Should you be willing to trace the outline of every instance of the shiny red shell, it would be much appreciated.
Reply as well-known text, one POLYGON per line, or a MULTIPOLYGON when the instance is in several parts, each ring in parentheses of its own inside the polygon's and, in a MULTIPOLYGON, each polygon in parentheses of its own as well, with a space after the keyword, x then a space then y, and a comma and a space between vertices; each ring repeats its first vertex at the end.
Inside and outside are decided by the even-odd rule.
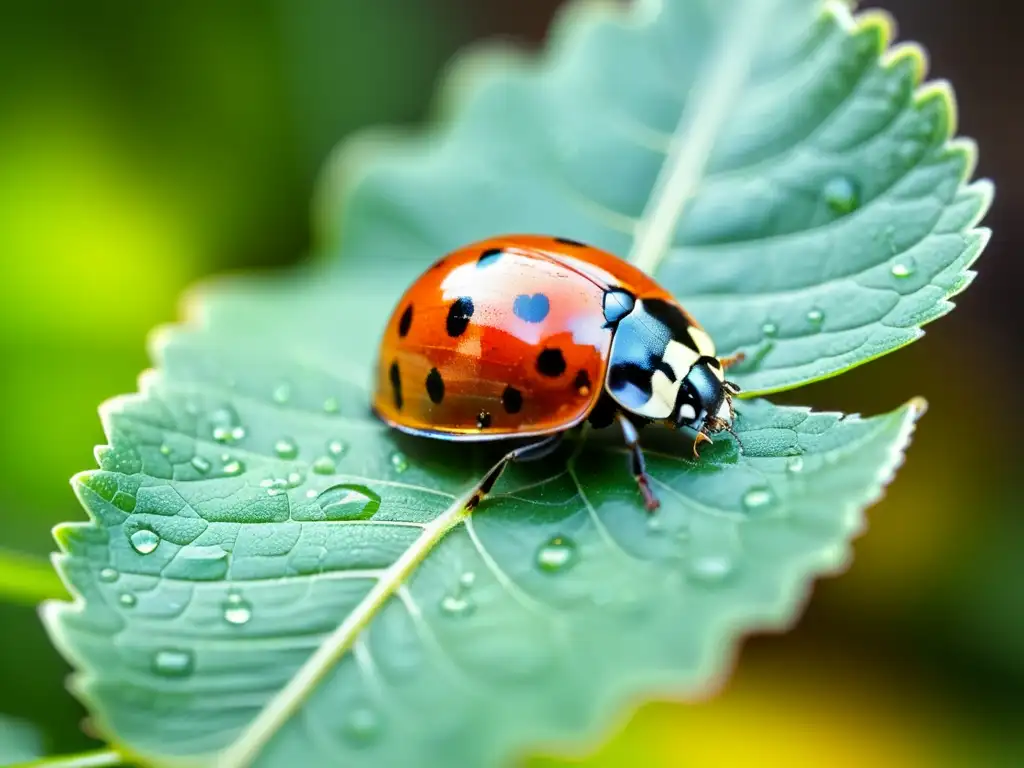
POLYGON ((454 440, 476 441, 554 433, 576 425, 586 418, 602 394, 613 331, 605 325, 603 302, 607 289, 621 287, 640 297, 675 300, 646 274, 610 253, 566 239, 531 235, 516 235, 490 239, 453 251, 421 275, 399 301, 384 331, 377 367, 373 409, 383 421, 402 431, 454 440))

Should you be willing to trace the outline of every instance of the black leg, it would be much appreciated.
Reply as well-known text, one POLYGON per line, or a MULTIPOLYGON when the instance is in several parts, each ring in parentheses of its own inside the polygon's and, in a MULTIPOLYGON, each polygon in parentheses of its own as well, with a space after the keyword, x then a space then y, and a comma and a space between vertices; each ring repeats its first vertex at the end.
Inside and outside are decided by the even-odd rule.
POLYGON ((639 438, 636 426, 621 412, 617 414, 626 444, 630 451, 630 469, 636 480, 647 511, 652 513, 659 508, 660 503, 650 487, 650 481, 645 468, 645 461, 639 442, 639 438))
POLYGON ((549 455, 557 448, 565 434, 561 432, 546 437, 539 441, 516 448, 507 454, 484 476, 466 505, 469 510, 475 509, 488 494, 506 467, 508 463, 516 461, 531 461, 543 458, 549 455))

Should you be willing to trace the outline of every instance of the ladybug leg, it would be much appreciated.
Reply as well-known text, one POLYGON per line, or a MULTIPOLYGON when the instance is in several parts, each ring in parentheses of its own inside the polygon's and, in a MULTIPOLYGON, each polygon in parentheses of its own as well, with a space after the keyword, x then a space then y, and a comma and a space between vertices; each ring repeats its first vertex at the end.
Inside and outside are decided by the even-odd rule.
POLYGON ((539 441, 519 447, 509 452, 493 466, 481 481, 465 505, 470 510, 474 510, 488 494, 508 464, 515 461, 532 461, 546 457, 556 450, 565 435, 560 432, 549 436, 539 441))
POLYGON ((725 358, 720 358, 719 362, 724 370, 743 361, 746 357, 745 353, 741 351, 725 358))
POLYGON ((651 490, 649 477, 646 472, 644 456, 639 443, 639 436, 636 427, 623 413, 619 411, 617 418, 620 424, 627 447, 630 451, 630 469, 636 480, 647 511, 652 513, 659 508, 660 502, 651 490))

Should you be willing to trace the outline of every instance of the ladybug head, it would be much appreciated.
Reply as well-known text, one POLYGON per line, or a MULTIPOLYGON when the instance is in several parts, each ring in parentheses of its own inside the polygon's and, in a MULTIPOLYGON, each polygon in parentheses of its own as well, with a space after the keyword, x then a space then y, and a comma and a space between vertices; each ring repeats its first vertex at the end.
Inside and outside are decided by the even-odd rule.
POLYGON ((721 364, 717 358, 703 355, 690 369, 682 381, 678 391, 672 419, 676 427, 686 427, 699 432, 712 433, 725 430, 730 432, 735 415, 732 404, 732 397, 739 392, 739 387, 723 378, 721 364))

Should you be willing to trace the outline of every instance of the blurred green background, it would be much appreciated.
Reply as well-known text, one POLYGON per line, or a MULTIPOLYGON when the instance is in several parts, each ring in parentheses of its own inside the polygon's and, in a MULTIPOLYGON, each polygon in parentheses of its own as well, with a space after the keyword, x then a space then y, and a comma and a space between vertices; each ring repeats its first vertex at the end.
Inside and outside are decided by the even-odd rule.
MULTIPOLYGON (((51 525, 84 516, 66 482, 74 472, 94 466, 91 448, 104 440, 95 407, 107 397, 135 390, 136 376, 148 365, 144 340, 152 326, 176 319, 181 290, 205 274, 288 265, 310 250, 310 199, 319 167, 336 141, 361 125, 411 124, 423 117, 444 62, 458 47, 495 34, 532 46, 541 41, 557 0, 250 0, 244 3, 15 0, 0 8, 0 342, 3 419, 0 547, 44 559, 52 550, 51 525)), ((837 379, 778 398, 787 402, 868 413, 887 411, 917 393, 931 401, 905 466, 884 501, 871 510, 869 533, 857 541, 854 569, 819 585, 799 626, 788 635, 750 639, 722 694, 708 703, 650 705, 587 762, 596 766, 826 765, 831 766, 1024 766, 1024 508, 1017 468, 1023 420, 1013 392, 1024 371, 1020 292, 1024 220, 1012 213, 1024 201, 1023 64, 998 0, 889 1, 903 37, 924 43, 932 53, 933 75, 953 80, 961 110, 961 131, 981 144, 980 174, 995 178, 999 195, 986 223, 996 230, 975 285, 960 299, 958 312, 932 326, 923 342, 837 379)), ((69 669, 51 647, 31 607, 0 603, 0 713, 31 720, 43 729, 48 752, 64 752, 94 745, 79 727, 84 713, 62 687, 69 669)))

